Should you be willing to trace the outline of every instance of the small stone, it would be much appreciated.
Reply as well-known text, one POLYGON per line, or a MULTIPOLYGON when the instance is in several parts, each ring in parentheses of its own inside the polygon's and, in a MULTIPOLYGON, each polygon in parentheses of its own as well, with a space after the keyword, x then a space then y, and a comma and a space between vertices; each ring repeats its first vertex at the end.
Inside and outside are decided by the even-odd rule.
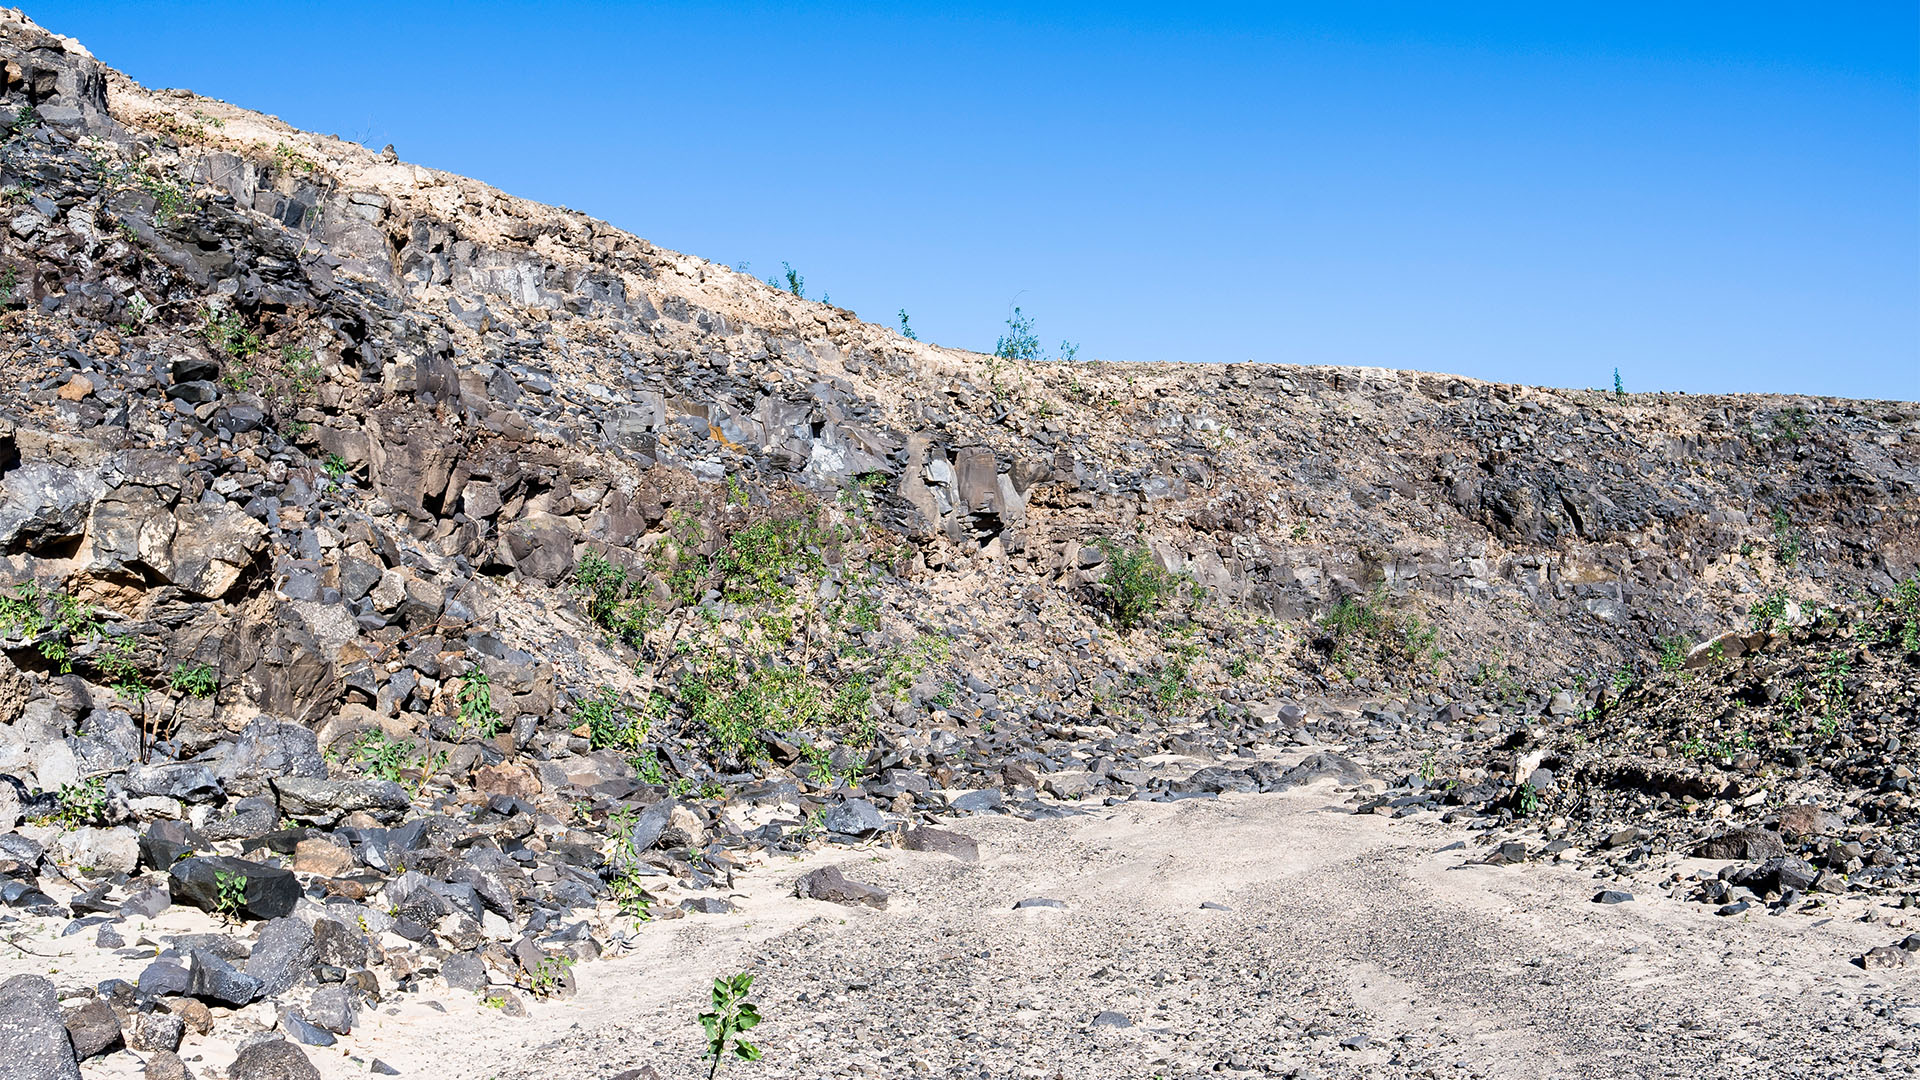
POLYGON ((1632 893, 1621 890, 1610 889, 1601 891, 1592 898, 1594 903, 1610 905, 1631 902, 1634 898, 1632 893))
POLYGON ((129 1048, 136 1051, 158 1051, 171 1053, 178 1050, 184 1036, 185 1023, 179 1016, 169 1012, 150 1011, 133 1014, 125 1040, 129 1048))
POLYGON ((885 908, 889 894, 884 890, 847 879, 838 868, 829 866, 812 871, 798 879, 795 884, 795 895, 804 898, 827 901, 845 905, 863 904, 875 908, 885 908))
POLYGON ((1013 910, 1019 910, 1040 908, 1057 909, 1067 909, 1067 904, 1062 900, 1040 897, 1033 897, 1018 901, 1013 906, 1013 910))
POLYGON ((261 980, 243 973, 205 948, 193 948, 190 953, 186 994, 235 1007, 243 1006, 261 997, 261 980))
POLYGON ((974 839, 958 832, 924 826, 908 829, 901 840, 908 850, 946 854, 965 862, 976 862, 979 856, 979 845, 974 839))
POLYGON ((319 1071, 297 1046, 282 1039, 275 1038, 251 1044, 241 1049, 234 1063, 228 1070, 229 1080, 322 1080, 319 1071))
POLYGON ((1125 1013, 1107 1010, 1097 1013, 1092 1020, 1092 1026, 1097 1027, 1128 1028, 1132 1026, 1132 1021, 1125 1013))
POLYGON ((297 1012, 288 1009, 280 1016, 280 1026, 289 1039, 304 1045, 317 1046, 332 1046, 338 1041, 335 1035, 309 1022, 297 1012))
POLYGON ((65 1011, 64 1022, 76 1058, 83 1061, 123 1046, 123 1033, 118 1015, 106 1000, 94 998, 79 1006, 65 1011))
POLYGON ((93 382, 83 375, 76 374, 72 377, 56 391, 58 397, 63 400, 71 402, 77 402, 82 400, 95 390, 93 382))
POLYGON ((143 1072, 144 1080, 193 1080, 193 1076, 186 1064, 173 1050, 157 1050, 148 1053, 143 1072))

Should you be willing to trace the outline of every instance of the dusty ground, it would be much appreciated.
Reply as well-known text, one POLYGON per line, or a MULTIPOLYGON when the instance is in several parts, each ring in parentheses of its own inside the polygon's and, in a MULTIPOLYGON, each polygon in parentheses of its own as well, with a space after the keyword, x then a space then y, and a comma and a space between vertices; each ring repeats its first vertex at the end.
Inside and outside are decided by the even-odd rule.
MULTIPOLYGON (((1897 910, 1844 901, 1828 917, 1720 916, 1641 883, 1631 904, 1593 904, 1600 882, 1575 865, 1470 866, 1484 849, 1470 833, 1429 819, 1354 816, 1345 796, 1326 783, 1293 793, 1103 807, 1049 823, 978 817, 956 826, 983 844, 979 863, 891 848, 837 849, 755 870, 738 881, 736 913, 644 925, 626 955, 584 966, 576 999, 533 1003, 530 1018, 507 1018, 460 991, 427 992, 371 1014, 341 1047, 309 1051, 328 1078, 365 1075, 374 1057, 410 1076, 446 1079, 608 1078, 647 1065, 666 1077, 702 1076, 695 1020, 712 975, 757 970, 764 1061, 727 1066, 738 1077, 1185 1077, 1201 1075, 1515 1077, 1920 1075, 1920 970, 1863 972, 1850 959, 1908 933, 1897 910), (804 870, 827 863, 893 892, 884 912, 792 899, 789 883, 804 870), (1015 902, 1040 896, 1067 906, 1013 910, 1015 902)), ((69 980, 106 977, 76 938, 25 942, 44 957, 14 953, 3 966, 69 980)), ((203 1076, 233 1060, 229 1043, 191 1039, 183 1054, 203 1076)), ((89 1065, 89 1078, 138 1077, 136 1058, 123 1052, 89 1065)))
POLYGON ((1326 784, 1301 792, 1165 804, 1129 804, 1049 823, 979 818, 961 827, 984 844, 980 863, 890 849, 817 856, 894 892, 882 913, 785 898, 799 861, 741 881, 738 915, 692 918, 643 930, 633 955, 587 968, 576 1000, 536 1007, 533 1019, 474 1025, 478 1006, 449 1000, 444 1016, 413 1005, 354 1041, 410 1075, 513 1078, 606 1077, 647 1064, 669 1077, 698 1075, 696 1014, 710 976, 754 967, 767 1022, 758 1030, 765 1060, 728 1066, 738 1076, 1172 1077, 1201 1075, 1590 1077, 1914 1075, 1920 1068, 1920 974, 1862 972, 1849 959, 1908 932, 1843 907, 1832 917, 1723 917, 1640 886, 1634 903, 1595 905, 1596 881, 1573 866, 1469 867, 1477 848, 1444 850, 1467 835, 1444 825, 1353 816, 1326 784), (1064 900, 1066 909, 1011 909, 1030 896, 1064 900), (1095 1025, 1100 1012, 1122 1013, 1131 1027, 1095 1025))

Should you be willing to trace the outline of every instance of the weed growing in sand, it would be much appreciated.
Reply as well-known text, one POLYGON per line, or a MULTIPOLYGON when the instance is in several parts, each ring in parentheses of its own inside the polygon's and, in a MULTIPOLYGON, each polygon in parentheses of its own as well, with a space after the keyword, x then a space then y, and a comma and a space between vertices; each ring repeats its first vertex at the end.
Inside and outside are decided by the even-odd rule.
POLYGON ((1771 594, 1750 611, 1750 627, 1754 633, 1780 633, 1788 629, 1787 614, 1788 596, 1782 592, 1776 592, 1771 594))
POLYGON ((745 1061, 759 1060, 762 1051, 755 1045, 743 1039, 741 1035, 760 1024, 761 1018, 757 1006, 747 998, 755 976, 749 972, 714 980, 711 996, 712 1008, 698 1016, 698 1021, 706 1033, 707 1052, 702 1057, 713 1059, 709 1071, 709 1080, 713 1080, 721 1062, 729 1052, 745 1061))
POLYGON ((48 821, 65 829, 73 829, 97 824, 104 820, 107 806, 107 796, 104 780, 98 777, 60 787, 55 799, 55 810, 48 821))
POLYGON ((1659 640, 1660 651, 1658 663, 1661 671, 1676 671, 1683 667, 1686 659, 1687 645, 1684 638, 1677 635, 1659 640))
POLYGON ((1531 782, 1521 783, 1516 798, 1516 806, 1521 816, 1532 817, 1537 813, 1542 804, 1542 794, 1531 782))
POLYGON ((898 318, 900 333, 909 340, 918 341, 917 333, 911 328, 908 312, 903 308, 898 311, 898 318))

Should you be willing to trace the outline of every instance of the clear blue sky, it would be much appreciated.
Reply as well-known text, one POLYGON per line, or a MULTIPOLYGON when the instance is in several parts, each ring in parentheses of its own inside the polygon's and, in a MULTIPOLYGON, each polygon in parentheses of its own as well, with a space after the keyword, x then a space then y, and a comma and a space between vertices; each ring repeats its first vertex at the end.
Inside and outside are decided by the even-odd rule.
POLYGON ((1881 4, 1093 4, 651 3, 141 3, 27 0, 27 13, 148 85, 185 87, 489 182, 513 193, 582 210, 664 245, 769 275, 789 260, 818 295, 881 322, 904 306, 924 339, 990 350, 1012 302, 1034 317, 1050 350, 1067 338, 1098 359, 1381 364, 1561 386, 1608 386, 1617 366, 1629 389, 1778 390, 1920 399, 1920 16, 1911 0, 1881 4))

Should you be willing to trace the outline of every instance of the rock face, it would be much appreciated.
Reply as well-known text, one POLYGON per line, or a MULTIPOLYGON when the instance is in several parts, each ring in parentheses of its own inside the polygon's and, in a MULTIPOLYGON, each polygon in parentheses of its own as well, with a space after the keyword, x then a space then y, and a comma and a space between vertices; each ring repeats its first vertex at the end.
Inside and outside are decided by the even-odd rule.
MULTIPOLYGON (((1019 364, 927 344, 606 225, 182 91, 149 91, 12 12, 0 18, 0 505, 0 904, 117 949, 171 900, 221 917, 138 958, 126 1040, 157 1062, 235 1011, 304 1039, 349 1038, 357 1010, 443 983, 483 993, 505 1013, 567 986, 613 918, 719 916, 740 866, 823 846, 899 844, 975 861, 978 845, 935 824, 960 815, 1056 817, 1132 799, 1262 798, 1305 786, 1387 817, 1437 811, 1512 827, 1565 817, 1565 836, 1489 844, 1497 866, 1583 839, 1623 866, 1681 851, 1745 863, 1698 885, 1720 909, 1903 886, 1919 875, 1915 666, 1906 628, 1919 614, 1920 441, 1910 404, 1772 396, 1624 395, 1499 385, 1429 373, 1269 365, 1019 364)), ((104 1045, 106 1015, 85 1005, 70 1044, 42 981, 12 981, 0 1075, 73 1075, 73 1047, 104 1045)), ((310 1075, 299 1048, 274 1038, 244 1048, 231 1076, 310 1075)), ((824 869, 798 884, 806 897, 882 907, 887 894, 824 869)))

